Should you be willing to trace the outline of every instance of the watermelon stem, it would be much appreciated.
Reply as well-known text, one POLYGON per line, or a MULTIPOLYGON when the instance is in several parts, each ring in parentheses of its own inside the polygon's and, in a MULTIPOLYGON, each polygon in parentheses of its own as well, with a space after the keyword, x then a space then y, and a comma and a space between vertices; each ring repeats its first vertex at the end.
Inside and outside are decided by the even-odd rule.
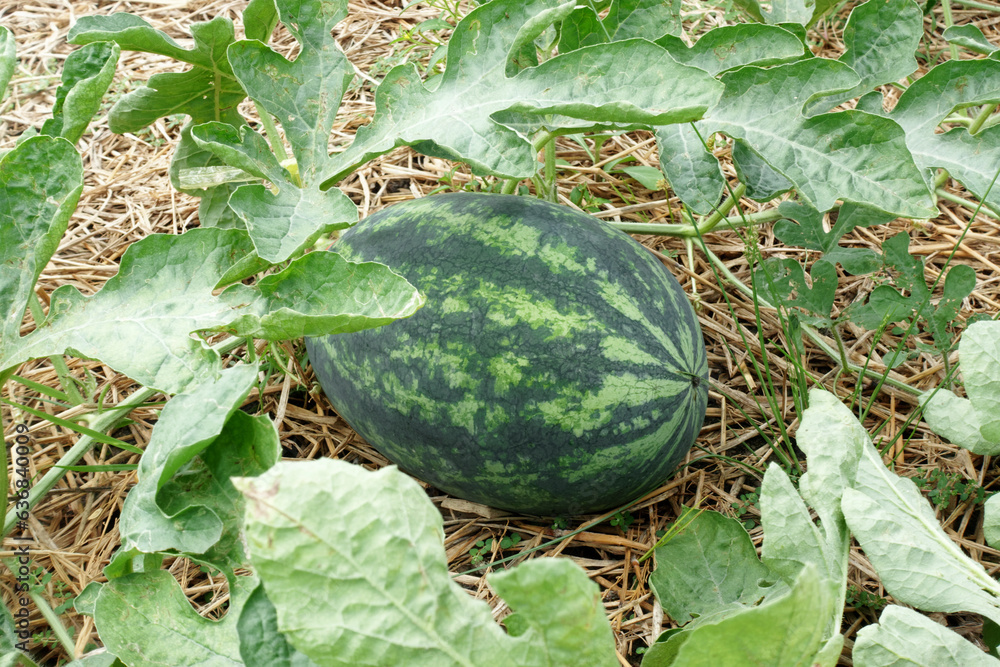
POLYGON ((253 103, 263 126, 272 151, 280 163, 287 160, 288 156, 277 128, 270 114, 260 107, 257 101, 253 101, 253 103))
MULTIPOLYGON (((698 237, 698 226, 690 224, 662 223, 647 223, 628 221, 605 221, 608 225, 627 233, 670 236, 677 237, 698 237)), ((747 224, 751 225, 762 224, 775 221, 783 217, 776 208, 763 211, 725 218, 721 221, 729 228, 738 228, 747 224)))
POLYGON ((543 130, 549 136, 544 145, 544 184, 545 186, 544 199, 556 204, 556 193, 557 189, 556 178, 556 165, 555 136, 543 130))

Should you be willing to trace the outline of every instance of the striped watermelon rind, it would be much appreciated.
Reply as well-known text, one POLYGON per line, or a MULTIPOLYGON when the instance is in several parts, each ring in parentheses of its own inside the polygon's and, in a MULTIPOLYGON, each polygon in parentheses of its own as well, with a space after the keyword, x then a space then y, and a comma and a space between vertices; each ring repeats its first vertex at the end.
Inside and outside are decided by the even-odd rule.
POLYGON ((306 340, 310 360, 333 407, 361 436, 402 469, 455 496, 526 514, 565 515, 593 512, 621 505, 655 488, 667 478, 694 443, 706 413, 708 374, 705 348, 695 314, 678 282, 652 254, 626 235, 585 214, 534 199, 512 196, 462 193, 429 197, 391 206, 363 220, 336 243, 335 250, 351 261, 379 261, 403 275, 428 297, 426 305, 412 317, 375 329, 306 340))

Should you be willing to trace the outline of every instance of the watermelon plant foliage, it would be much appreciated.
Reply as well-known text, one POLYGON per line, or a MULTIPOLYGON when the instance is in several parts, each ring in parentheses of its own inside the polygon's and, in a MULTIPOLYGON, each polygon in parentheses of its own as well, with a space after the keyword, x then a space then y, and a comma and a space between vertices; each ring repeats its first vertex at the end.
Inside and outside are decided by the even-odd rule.
POLYGON ((278 629, 295 649, 319 665, 403 664, 410 665, 517 665, 526 667, 583 664, 599 666, 616 664, 613 637, 596 587, 577 566, 564 559, 533 559, 509 571, 489 575, 489 582, 514 612, 504 620, 508 633, 493 621, 488 605, 473 599, 451 579, 444 556, 442 517, 417 483, 391 466, 373 473, 341 461, 282 462, 260 477, 235 481, 247 502, 246 541, 267 598, 273 606, 278 629))
POLYGON ((1000 452, 1000 322, 989 320, 974 323, 967 328, 959 345, 959 351, 966 398, 960 398, 951 390, 941 387, 928 391, 922 398, 925 419, 935 432, 952 442, 977 454, 994 455, 1000 452))
MULTIPOLYGON (((775 667, 837 664, 843 643, 840 631, 846 585, 848 552, 852 536, 858 541, 893 598, 926 611, 970 611, 997 619, 1000 587, 981 565, 964 554, 939 525, 932 508, 911 481, 889 471, 858 418, 831 393, 814 388, 797 435, 797 441, 810 462, 796 489, 782 469, 773 464, 768 468, 761 490, 762 556, 759 561, 743 526, 736 520, 711 511, 688 510, 678 521, 679 531, 654 549, 657 562, 650 584, 660 604, 683 628, 665 633, 647 650, 642 667, 701 667, 745 661, 775 667), (819 520, 811 519, 809 506, 819 520)), ((859 634, 852 656, 858 667, 896 666, 901 655, 917 665, 944 665, 977 664, 997 664, 964 638, 913 611, 892 604, 883 611, 880 624, 869 626, 859 634)))
MULTIPOLYGON (((400 664, 616 665, 613 640, 594 585, 568 561, 531 561, 489 580, 514 611, 501 628, 448 578, 439 516, 418 486, 391 467, 374 474, 336 462, 280 464, 275 426, 240 410, 262 367, 252 352, 234 364, 226 355, 241 344, 359 330, 411 315, 424 298, 388 267, 306 250, 357 219, 356 207, 335 185, 361 165, 399 145, 468 164, 477 173, 515 181, 536 175, 538 150, 550 157, 545 178, 555 178, 554 138, 560 134, 647 129, 655 133, 666 180, 694 214, 684 233, 697 236, 720 222, 726 185, 712 150, 729 144, 744 194, 762 200, 793 191, 775 231, 783 241, 823 254, 808 272, 795 261, 777 264, 768 298, 786 301, 818 326, 837 324, 829 314, 837 264, 855 275, 895 266, 902 281, 847 314, 861 322, 887 304, 902 318, 922 318, 944 350, 956 304, 972 289, 960 266, 944 279, 945 300, 930 308, 931 290, 899 234, 878 255, 841 248, 840 235, 896 217, 933 217, 937 187, 950 175, 994 210, 1000 210, 991 170, 1000 156, 997 115, 967 111, 1000 103, 996 47, 969 27, 952 27, 944 34, 956 47, 989 57, 945 62, 910 84, 889 113, 875 88, 911 75, 922 28, 920 9, 912 0, 870 0, 853 8, 845 33, 846 52, 836 61, 812 56, 804 31, 836 3, 775 0, 767 12, 754 0, 736 3, 756 22, 717 28, 686 42, 679 2, 672 0, 492 0, 455 24, 443 74, 425 83, 411 64, 391 69, 375 91, 376 113, 351 142, 328 152, 330 130, 355 71, 330 33, 347 14, 347 0, 251 0, 242 15, 245 40, 225 17, 191 25, 188 49, 140 18, 124 14, 84 17, 71 29, 70 42, 83 46, 67 59, 52 118, 0 159, 0 382, 26 360, 67 354, 98 359, 143 385, 117 406, 89 416, 98 436, 159 391, 172 396, 155 427, 121 518, 123 546, 106 569, 107 583, 91 585, 76 601, 79 611, 92 615, 108 651, 73 663, 88 666, 116 664, 241 665, 377 664, 387 654, 400 664), (188 116, 170 166, 174 186, 201 196, 200 229, 139 240, 122 258, 119 273, 91 297, 68 285, 53 292, 48 313, 35 299, 35 283, 58 245, 83 188, 83 167, 75 146, 107 90, 121 49, 159 54, 182 62, 184 71, 157 75, 116 102, 109 118, 113 131, 133 132, 168 114, 188 116), (227 578, 232 596, 223 621, 198 617, 162 565, 165 555, 186 557, 227 578), (266 45, 279 20, 299 43, 292 61, 266 45), (252 128, 237 110, 249 97, 261 121, 252 128), (364 631, 387 618, 394 630, 376 638, 364 631), (830 210, 839 216, 829 231, 821 219, 830 210), (357 505, 362 500, 386 504, 379 512, 357 505), (849 99, 858 101, 850 111, 830 111, 849 99)), ((797 487, 780 467, 769 467, 761 493, 765 542, 760 560, 739 523, 704 512, 658 551, 652 586, 663 607, 685 627, 658 640, 644 658, 645 665, 726 665, 751 654, 758 664, 834 664, 841 651, 840 623, 850 534, 863 546, 894 598, 926 610, 973 611, 1000 621, 999 586, 943 533, 915 487, 886 469, 859 422, 832 395, 814 391, 798 437, 810 465, 797 487), (698 561, 701 570, 673 565, 698 561)), ((965 640, 893 605, 857 639, 854 660, 860 667, 893 664, 886 654, 910 655, 915 642, 977 665, 965 640)), ((962 351, 968 400, 943 393, 925 400, 931 422, 938 404, 968 417, 955 439, 982 450, 996 444, 988 414, 996 378, 976 375, 975 366, 996 363, 995 334, 974 326, 962 351)), ((14 38, 0 27, 0 91, 16 71, 14 38)), ((55 467, 33 485, 28 504, 35 505, 63 474, 55 467)), ((72 466, 97 442, 85 434, 59 463, 72 466)), ((990 502, 985 529, 992 544, 1000 542, 996 504, 990 502)), ((24 660, 9 646, 6 617, 2 661, 24 660)), ((8 511, 4 533, 16 525, 8 511)))

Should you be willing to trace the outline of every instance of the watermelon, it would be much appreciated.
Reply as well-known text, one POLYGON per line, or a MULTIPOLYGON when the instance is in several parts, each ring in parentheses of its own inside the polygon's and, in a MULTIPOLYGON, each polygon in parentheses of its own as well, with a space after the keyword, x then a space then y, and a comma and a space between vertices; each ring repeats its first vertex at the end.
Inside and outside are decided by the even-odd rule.
POLYGON ((516 512, 553 516, 594 512, 624 504, 662 485, 693 444, 706 414, 708 375, 705 347, 695 314, 678 282, 651 253, 625 234, 585 214, 539 200, 515 196, 464 193, 433 196, 397 204, 373 214, 342 235, 332 248, 350 261, 379 261, 393 268, 426 295, 426 305, 409 318, 375 329, 306 340, 310 361, 332 406, 362 437, 403 470, 454 496, 516 512))

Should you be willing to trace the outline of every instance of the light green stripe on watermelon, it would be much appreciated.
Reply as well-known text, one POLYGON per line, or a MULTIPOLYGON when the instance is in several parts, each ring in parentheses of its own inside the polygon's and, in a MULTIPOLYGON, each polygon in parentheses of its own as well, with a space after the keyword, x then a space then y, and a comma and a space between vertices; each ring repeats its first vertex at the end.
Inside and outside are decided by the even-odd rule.
POLYGON ((690 380, 680 380, 640 378, 632 374, 624 374, 620 376, 608 376, 598 390, 585 390, 575 385, 560 386, 558 398, 548 401, 529 405, 527 414, 537 413, 543 417, 547 424, 570 431, 577 437, 582 437, 585 432, 595 430, 612 422, 614 411, 622 406, 636 407, 659 401, 665 396, 672 396, 688 391, 690 387, 690 380))
POLYGON ((605 301, 623 315, 641 324, 668 353, 664 359, 664 365, 675 372, 682 371, 687 372, 687 369, 679 369, 675 364, 669 363, 669 359, 690 358, 682 356, 673 341, 660 327, 654 326, 635 304, 634 299, 630 299, 617 283, 609 282, 599 282, 595 281, 598 292, 605 301))
POLYGON ((683 423, 689 416, 685 411, 678 411, 667 421, 662 423, 657 430, 629 442, 627 447, 615 447, 586 453, 587 466, 581 467, 573 464, 580 460, 579 456, 570 455, 560 458, 560 463, 567 471, 566 478, 569 483, 582 483, 594 479, 597 471, 615 470, 625 460, 650 460, 662 452, 663 442, 669 439, 672 434, 684 427, 683 423))
POLYGON ((664 361, 640 349, 634 341, 625 338, 614 336, 609 336, 601 341, 601 354, 610 361, 648 366, 669 367, 664 361))
POLYGON ((570 337, 579 331, 594 330, 597 324, 592 312, 565 312, 559 309, 554 301, 539 299, 538 294, 532 294, 523 289, 505 289, 494 284, 480 280, 477 294, 496 307, 492 307, 487 317, 491 321, 506 327, 527 323, 532 329, 543 329, 552 332, 545 340, 570 337))
POLYGON ((469 373, 469 365, 475 358, 476 352, 474 348, 452 341, 443 350, 437 342, 418 341, 404 347, 397 347, 389 352, 389 359, 399 363, 401 367, 413 366, 418 364, 422 367, 438 369, 443 383, 452 388, 460 388, 472 391, 477 391, 483 381, 469 373))
POLYGON ((512 386, 519 386, 525 374, 524 370, 530 368, 530 360, 516 355, 511 351, 503 355, 491 358, 487 365, 488 372, 494 377, 494 392, 499 396, 504 396, 512 386))

